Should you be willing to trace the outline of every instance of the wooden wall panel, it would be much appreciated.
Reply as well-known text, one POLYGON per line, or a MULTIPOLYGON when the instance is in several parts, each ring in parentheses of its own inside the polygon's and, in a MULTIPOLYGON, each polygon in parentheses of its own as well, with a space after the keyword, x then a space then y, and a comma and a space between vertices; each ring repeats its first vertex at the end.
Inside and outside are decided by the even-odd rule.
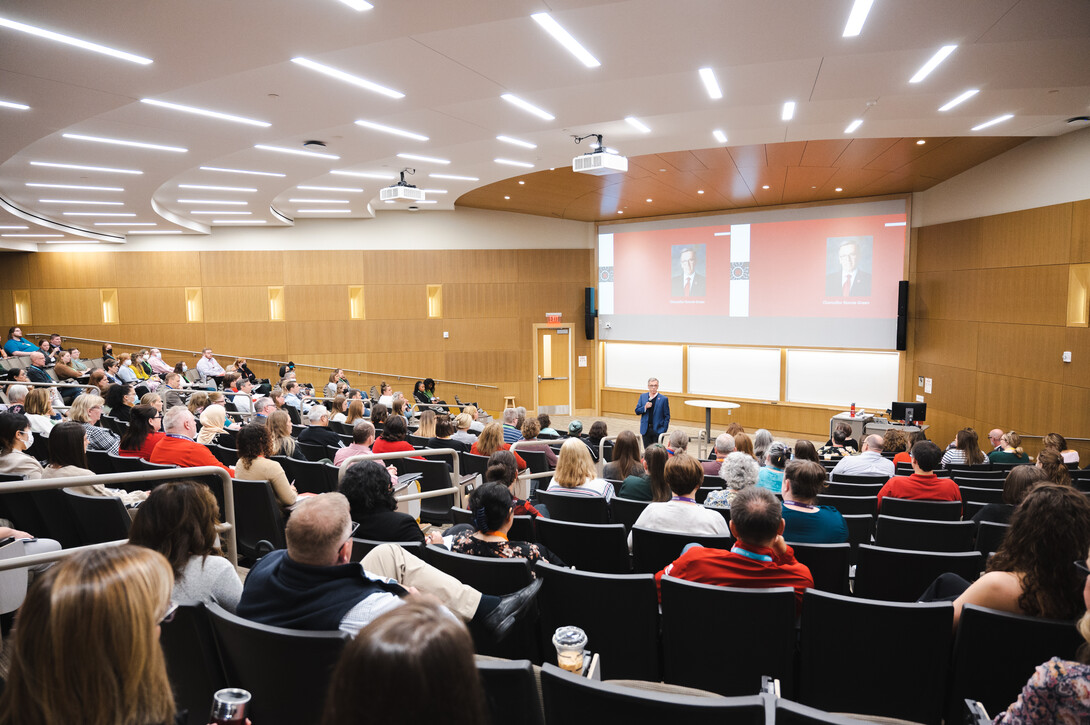
POLYGON ((284 269, 282 278, 298 285, 331 285, 368 284, 376 280, 364 263, 365 255, 362 251, 344 250, 313 250, 303 254, 288 253, 283 256, 284 269))
POLYGON ((1054 383, 1063 383, 1065 364, 1061 360, 1061 353, 1064 348, 1065 328, 1057 326, 998 324, 979 325, 978 359, 977 368, 979 372, 1031 379, 1054 383))
POLYGON ((121 325, 164 323, 186 323, 185 287, 160 287, 132 288, 120 287, 118 291, 119 321, 121 325))
POLYGON ((915 320, 914 331, 914 344, 915 360, 920 363, 932 363, 972 369, 977 359, 977 342, 979 323, 959 320, 938 320, 925 318, 915 320))
POLYGON ((116 272, 116 288, 196 287, 201 285, 201 277, 200 254, 193 252, 141 252, 110 255, 116 272))
POLYGON ((0 252, 0 289, 22 289, 30 287, 30 253, 22 252, 0 252))
POLYGON ((29 277, 34 288, 117 288, 117 269, 113 253, 93 252, 82 254, 66 252, 62 253, 34 254, 30 256, 30 270, 29 277))
POLYGON ((247 357, 271 359, 283 359, 286 343, 285 324, 277 322, 242 323, 234 322, 205 323, 205 346, 211 347, 222 365, 226 366, 225 358, 229 358, 240 354, 247 357))
POLYGON ((982 236, 980 267, 1007 267, 1065 263, 1069 256, 1072 215, 1072 204, 1061 204, 998 215, 983 218, 981 228, 982 236))
POLYGON ((977 317, 983 321, 1007 321, 1027 324, 1066 325, 1068 274, 1067 264, 1046 266, 996 269, 982 273, 980 295, 975 306, 977 317))
POLYGON ((244 251, 200 252, 200 265, 203 287, 263 285, 274 286, 286 284, 284 258, 302 254, 298 252, 286 252, 262 250, 244 251))
POLYGON ((990 308, 979 304, 982 298, 983 280, 979 270, 958 270, 954 271, 919 272, 910 284, 910 289, 915 289, 916 313, 918 317, 930 319, 965 320, 994 319, 994 311, 990 308))
POLYGON ((1081 263, 1090 262, 1090 199, 1072 203, 1072 225, 1070 251, 1070 263, 1081 263))
MULTIPOLYGON (((1061 390, 1062 403, 1060 407, 1058 419, 1054 423, 1057 430, 1062 431, 1064 435, 1070 438, 1090 438, 1090 392, 1090 388, 1065 385, 1061 390)), ((1078 448, 1082 453, 1080 458, 1084 467, 1090 459, 1090 443, 1081 443, 1078 448)))
POLYGON ((961 221, 920 228, 918 235, 918 272, 929 272, 949 270, 974 269, 980 266, 982 239, 982 224, 980 218, 961 221))
POLYGON ((269 321, 268 289, 264 286, 259 287, 225 286, 204 286, 203 291, 203 301, 204 319, 206 323, 260 323, 269 321))
MULTIPOLYGON (((1090 331, 1086 328, 1064 328, 1065 338, 1063 350, 1072 352, 1072 363, 1063 363, 1065 385, 1090 389, 1090 331)), ((1090 421, 1090 412, 1086 416, 1090 421)), ((1090 410, 1090 408, 1086 408, 1084 412, 1090 410)))
MULTIPOLYGON (((11 288, 0 284, 0 321, 0 327, 6 325, 2 331, 6 340, 7 328, 13 326, 15 321, 14 304, 14 296, 11 288)), ((33 306, 31 309, 31 322, 33 322, 33 306)), ((4 260, 0 258, 0 265, 4 264, 4 260)), ((27 328, 33 328, 32 324, 27 328)))
POLYGON ((349 310, 348 285, 293 285, 285 287, 285 320, 290 322, 321 320, 344 321, 348 318, 349 310))
POLYGON ((33 288, 30 290, 33 328, 37 331, 42 331, 44 327, 52 330, 58 325, 97 325, 102 323, 100 290, 79 288, 69 289, 47 289, 33 288))
POLYGON ((366 316, 370 320, 401 320, 426 319, 427 309, 426 284, 414 284, 408 282, 400 284, 375 284, 364 286, 366 316))
POLYGON ((983 420, 1011 421, 1011 427, 1020 432, 1040 435, 1059 427, 1061 407, 1063 403, 1062 386, 1058 384, 1003 376, 977 375, 977 402, 976 417, 983 420))

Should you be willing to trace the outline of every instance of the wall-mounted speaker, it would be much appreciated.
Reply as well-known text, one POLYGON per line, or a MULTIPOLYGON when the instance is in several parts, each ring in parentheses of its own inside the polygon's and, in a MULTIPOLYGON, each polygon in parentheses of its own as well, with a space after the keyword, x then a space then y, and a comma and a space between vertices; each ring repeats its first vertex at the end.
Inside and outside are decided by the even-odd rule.
POLYGON ((899 281, 898 294, 896 342, 896 349, 904 352, 907 348, 907 328, 909 296, 909 282, 906 280, 899 281))
POLYGON ((585 335, 587 340, 595 340, 595 319, 597 316, 596 301, 595 297, 596 289, 588 286, 585 290, 585 335))

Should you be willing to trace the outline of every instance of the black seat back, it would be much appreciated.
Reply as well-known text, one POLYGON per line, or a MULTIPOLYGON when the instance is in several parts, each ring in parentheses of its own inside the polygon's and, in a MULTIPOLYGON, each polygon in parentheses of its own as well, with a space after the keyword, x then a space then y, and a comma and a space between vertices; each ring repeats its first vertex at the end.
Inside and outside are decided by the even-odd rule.
POLYGON ((351 555, 351 561, 356 562, 360 561, 375 548, 383 544, 392 543, 401 547, 418 557, 423 558, 424 543, 418 541, 406 542, 388 542, 368 539, 354 538, 352 539, 353 547, 351 555))
POLYGON ((797 561, 807 566, 810 570, 816 589, 838 594, 849 595, 849 575, 851 552, 850 543, 824 544, 802 543, 789 542, 794 552, 797 561))
POLYGON ((915 602, 939 575, 948 572, 956 573, 968 581, 977 580, 983 567, 983 556, 978 552, 936 552, 893 549, 864 544, 859 547, 854 589, 855 596, 897 602, 915 602))
POLYGON ((187 725, 205 725, 208 721, 208 713, 215 692, 228 686, 205 605, 199 602, 179 604, 171 621, 161 624, 160 640, 178 711, 189 710, 187 725))
POLYGON ((657 531, 637 526, 632 529, 632 544, 634 572, 656 573, 679 557, 684 547, 690 543, 697 543, 709 548, 729 550, 734 542, 730 536, 700 536, 682 533, 657 531))
POLYGON ((973 542, 978 525, 972 521, 936 521, 920 519, 899 518, 894 516, 881 515, 877 518, 875 543, 882 547, 928 551, 938 551, 953 552, 973 550, 973 542))
POLYGON ((835 482, 861 484, 873 484, 884 485, 888 480, 890 476, 880 475, 870 475, 834 473, 831 474, 831 481, 835 482))
POLYGON ((478 659, 476 664, 484 692, 491 723, 524 723, 528 725, 544 725, 543 713, 532 663, 528 660, 490 660, 478 659))
POLYGON ((765 589, 733 588, 686 581, 665 575, 661 579, 664 676, 665 682, 709 690, 724 695, 752 694, 760 691, 762 675, 780 679, 782 695, 790 697, 794 689, 794 671, 796 596, 793 587, 778 587, 765 589), (698 613, 712 617, 728 612, 731 620, 746 623, 741 627, 693 627, 693 617, 698 613), (723 657, 723 652, 746 652, 745 657, 723 657))
MULTIPOLYGON (((422 473, 419 483, 421 492, 450 488, 452 484, 451 475, 445 463, 439 460, 427 460, 412 458, 403 458, 392 461, 400 474, 411 473, 422 473)), ((451 494, 432 498, 420 499, 420 520, 434 524, 450 523, 449 509, 455 504, 455 496, 451 494)))
POLYGON ((236 540, 240 556, 252 562, 273 550, 286 548, 285 523, 280 506, 275 497, 270 482, 263 480, 248 480, 232 479, 232 488, 234 496, 236 524, 236 540))
POLYGON ((940 521, 959 521, 962 516, 962 503, 958 501, 944 501, 901 499, 886 496, 882 500, 879 513, 889 516, 940 521))
POLYGON ((101 543, 127 539, 131 525, 131 518, 120 498, 112 496, 92 496, 76 492, 70 489, 63 489, 63 495, 67 497, 69 509, 72 513, 81 541, 85 544, 101 543))
POLYGON ((310 462, 318 462, 328 457, 325 444, 311 443, 301 441, 297 441, 296 446, 310 462))
POLYGON ((295 486, 299 493, 323 493, 328 491, 326 474, 323 468, 324 464, 316 462, 303 461, 286 456, 274 456, 273 459, 280 463, 287 477, 295 486))
POLYGON ((612 516, 612 521, 623 524, 627 530, 631 530, 639 516, 643 511, 649 502, 622 498, 615 495, 610 501, 610 505, 612 516))
POLYGON ((818 494, 817 501, 818 505, 830 506, 836 509, 843 515, 865 514, 873 517, 876 513, 877 507, 877 496, 848 496, 823 494, 818 494))
POLYGON ((559 557, 566 564, 579 570, 620 574, 628 574, 631 570, 626 531, 622 524, 587 524, 542 518, 537 523, 536 529, 539 542, 559 557))
POLYGON ((1009 529, 1009 525, 995 522, 983 521, 978 525, 976 540, 976 549, 985 555, 997 551, 999 547, 1002 543, 1009 529))
POLYGON ((431 565, 486 594, 501 596, 515 592, 531 583, 530 567, 527 560, 518 558, 512 559, 491 558, 468 555, 450 551, 441 546, 426 546, 422 552, 422 558, 431 565))
POLYGON ((606 524, 610 522, 609 515, 609 509, 604 497, 545 491, 539 490, 537 495, 539 501, 547 506, 551 518, 582 523, 606 524))

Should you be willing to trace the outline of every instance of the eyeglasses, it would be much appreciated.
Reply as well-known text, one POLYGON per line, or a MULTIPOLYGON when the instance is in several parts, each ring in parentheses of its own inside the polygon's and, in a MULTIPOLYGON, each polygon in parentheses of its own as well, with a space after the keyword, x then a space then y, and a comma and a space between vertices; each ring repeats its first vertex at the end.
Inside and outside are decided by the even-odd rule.
POLYGON ((1084 560, 1076 560, 1074 563, 1075 567, 1078 568, 1083 575, 1090 576, 1090 569, 1084 560))
POLYGON ((168 623, 172 622, 174 618, 179 605, 178 603, 171 601, 166 611, 160 621, 160 624, 168 623))
POLYGON ((349 534, 345 541, 346 542, 353 538, 356 532, 360 525, 358 522, 352 522, 349 534))

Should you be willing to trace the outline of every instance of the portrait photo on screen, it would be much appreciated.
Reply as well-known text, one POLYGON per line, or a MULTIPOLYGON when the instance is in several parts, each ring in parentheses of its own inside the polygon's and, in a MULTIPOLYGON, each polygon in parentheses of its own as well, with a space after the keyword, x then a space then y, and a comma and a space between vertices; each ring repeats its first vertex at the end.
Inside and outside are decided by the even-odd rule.
POLYGON ((671 250, 671 296, 677 298, 702 298, 707 295, 706 278, 706 253, 704 243, 694 245, 672 245, 671 250))
POLYGON ((827 271, 826 280, 826 297, 869 297, 871 293, 871 275, 873 259, 873 236, 852 236, 850 237, 829 237, 826 241, 827 271))

